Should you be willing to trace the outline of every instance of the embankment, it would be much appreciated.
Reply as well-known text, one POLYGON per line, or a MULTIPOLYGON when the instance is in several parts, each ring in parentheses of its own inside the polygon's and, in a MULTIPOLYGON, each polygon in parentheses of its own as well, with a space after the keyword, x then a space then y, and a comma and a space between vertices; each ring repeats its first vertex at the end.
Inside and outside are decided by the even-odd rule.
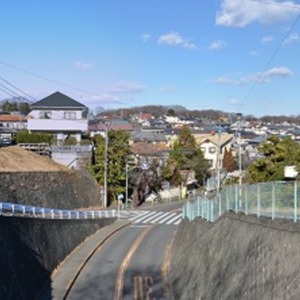
POLYGON ((0 172, 0 202, 10 202, 44 207, 64 209, 71 209, 101 206, 101 202, 98 184, 85 169, 83 169, 76 171, 72 170, 62 171, 54 171, 34 172, 30 171, 26 172, 0 172))
POLYGON ((0 217, 0 276, 1 280, 0 289, 0 299, 20 299, 24 300, 29 299, 34 299, 38 292, 42 288, 49 292, 49 299, 51 299, 51 273, 56 267, 72 250, 89 236, 102 227, 112 223, 115 219, 85 220, 56 220, 34 219, 7 217, 0 217))
POLYGON ((282 220, 274 220, 230 213, 226 213, 213 224, 198 218, 193 222, 183 221, 179 227, 173 244, 170 271, 170 281, 173 299, 255 299, 299 299, 300 295, 300 224, 282 220))

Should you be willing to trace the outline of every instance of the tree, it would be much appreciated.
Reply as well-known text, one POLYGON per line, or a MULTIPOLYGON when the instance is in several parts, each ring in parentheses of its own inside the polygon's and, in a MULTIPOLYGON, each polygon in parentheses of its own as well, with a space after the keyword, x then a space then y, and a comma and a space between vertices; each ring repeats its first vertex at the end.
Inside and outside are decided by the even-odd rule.
POLYGON ((234 158, 232 154, 232 151, 230 150, 228 151, 225 147, 225 150, 223 160, 223 168, 228 172, 233 172, 235 169, 235 163, 234 158))
POLYGON ((181 173, 181 171, 186 170, 194 171, 196 180, 200 182, 208 176, 209 171, 209 164, 205 159, 202 151, 197 145, 196 141, 194 137, 187 126, 184 126, 173 146, 172 151, 164 169, 162 174, 164 179, 175 185, 181 184, 183 180, 181 173))
MULTIPOLYGON (((109 130, 108 133, 107 160, 107 192, 108 206, 112 203, 113 200, 117 199, 117 195, 125 191, 125 180, 126 174, 125 170, 128 157, 131 152, 130 151, 129 143, 130 135, 128 132, 121 130, 109 130)), ((89 168, 92 174, 99 183, 100 185, 104 186, 105 160, 105 139, 100 135, 96 135, 93 140, 95 145, 94 156, 93 161, 89 168)))
POLYGON ((295 165, 299 171, 300 161, 300 144, 293 140, 289 137, 282 140, 276 136, 271 136, 264 142, 258 147, 258 150, 263 157, 257 160, 249 166, 248 170, 251 178, 254 182, 275 181, 284 179, 284 166, 295 165))

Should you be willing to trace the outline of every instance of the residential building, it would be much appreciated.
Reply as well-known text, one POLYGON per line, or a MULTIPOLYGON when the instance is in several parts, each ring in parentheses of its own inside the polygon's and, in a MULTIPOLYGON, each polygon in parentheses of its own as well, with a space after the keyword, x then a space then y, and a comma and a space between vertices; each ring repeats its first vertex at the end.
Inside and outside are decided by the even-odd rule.
POLYGON ((69 137, 75 137, 79 143, 80 142, 83 134, 88 131, 88 121, 85 116, 88 110, 86 106, 71 98, 59 92, 56 92, 35 103, 31 107, 32 109, 28 116, 28 130, 31 132, 45 132, 53 135, 58 144, 62 142, 69 137))
POLYGON ((219 165, 221 169, 222 167, 222 162, 225 150, 225 148, 228 152, 231 148, 231 143, 233 139, 233 135, 232 134, 224 133, 216 134, 212 133, 214 134, 204 134, 201 138, 201 135, 197 135, 196 140, 197 143, 203 152, 205 157, 209 162, 212 170, 216 170, 218 166, 218 158, 219 160, 219 165))

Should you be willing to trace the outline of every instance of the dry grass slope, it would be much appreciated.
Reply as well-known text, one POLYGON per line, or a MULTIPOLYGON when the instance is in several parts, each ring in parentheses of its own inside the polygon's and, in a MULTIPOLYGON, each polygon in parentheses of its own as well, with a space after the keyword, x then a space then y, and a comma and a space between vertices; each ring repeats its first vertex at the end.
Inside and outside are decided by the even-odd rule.
POLYGON ((25 150, 17 146, 12 146, 10 147, 6 147, 0 148, 0 172, 37 172, 68 171, 68 168, 55 162, 49 157, 41 156, 33 152, 25 150))

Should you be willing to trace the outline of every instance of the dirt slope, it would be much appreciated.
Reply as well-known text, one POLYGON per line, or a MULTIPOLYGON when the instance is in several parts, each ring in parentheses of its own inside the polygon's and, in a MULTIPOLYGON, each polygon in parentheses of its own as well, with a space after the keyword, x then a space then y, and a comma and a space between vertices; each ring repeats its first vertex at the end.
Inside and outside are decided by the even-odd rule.
POLYGON ((68 171, 68 168, 55 162, 51 158, 44 156, 42 156, 33 152, 25 150, 23 148, 16 146, 9 147, 4 147, 0 148, 0 172, 40 172, 44 171, 48 172, 55 171, 68 171))

